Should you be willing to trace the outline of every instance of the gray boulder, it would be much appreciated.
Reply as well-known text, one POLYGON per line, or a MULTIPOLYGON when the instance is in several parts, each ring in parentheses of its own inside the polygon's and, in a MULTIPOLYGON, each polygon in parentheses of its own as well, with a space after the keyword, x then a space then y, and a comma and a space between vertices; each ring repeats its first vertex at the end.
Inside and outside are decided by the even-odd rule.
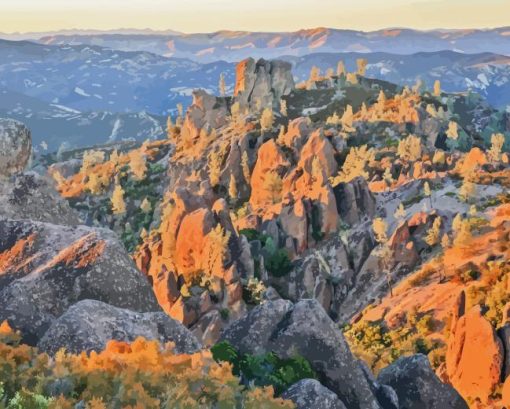
POLYGON ((103 350, 109 340, 132 342, 138 337, 143 337, 150 340, 157 340, 162 343, 171 342, 175 343, 175 353, 195 353, 202 347, 193 334, 179 322, 174 320, 162 312, 137 313, 129 310, 115 307, 96 300, 83 300, 73 305, 51 325, 39 342, 38 347, 43 351, 52 354, 63 348, 72 353, 99 351, 103 350))
POLYGON ((276 326, 286 315, 291 310, 293 306, 292 302, 282 299, 272 301, 268 301, 256 307, 246 316, 234 322, 222 333, 221 340, 226 340, 238 349, 241 353, 262 354, 268 351, 269 340, 276 326))
POLYGON ((454 388, 441 382, 432 369, 426 356, 421 354, 417 354, 409 357, 400 358, 391 365, 381 371, 377 379, 379 383, 391 386, 397 392, 399 403, 401 409, 467 409, 468 405, 466 403, 454 388))
POLYGON ((303 300, 293 305, 287 301, 269 301, 254 309, 246 316, 237 321, 224 331, 222 339, 227 341, 243 353, 259 354, 264 352, 273 351, 282 358, 289 358, 299 355, 306 359, 323 382, 325 386, 333 391, 348 408, 359 409, 375 409, 380 407, 363 373, 362 369, 352 354, 341 332, 316 300, 303 300))
POLYGON ((345 405, 341 402, 335 394, 316 380, 312 379, 304 379, 294 384, 282 394, 282 398, 293 401, 297 409, 346 409, 345 405))
POLYGON ((0 178, 4 178, 23 171, 26 167, 30 159, 32 146, 30 131, 22 123, 12 119, 8 119, 0 118, 0 178))
POLYGON ((56 191, 54 187, 53 181, 34 172, 28 172, 26 173, 13 175, 10 179, 0 180, 0 216, 14 220, 18 220, 29 219, 35 221, 46 222, 55 224, 76 225, 81 223, 79 216, 69 205, 56 191))
POLYGON ((94 299, 119 307, 141 312, 161 311, 148 280, 135 267, 133 262, 113 232, 105 229, 90 228, 82 226, 64 226, 46 223, 0 219, 0 253, 10 254, 3 264, 0 277, 0 321, 7 320, 16 329, 20 330, 26 343, 35 345, 53 321, 65 312, 69 306, 83 299, 94 299))

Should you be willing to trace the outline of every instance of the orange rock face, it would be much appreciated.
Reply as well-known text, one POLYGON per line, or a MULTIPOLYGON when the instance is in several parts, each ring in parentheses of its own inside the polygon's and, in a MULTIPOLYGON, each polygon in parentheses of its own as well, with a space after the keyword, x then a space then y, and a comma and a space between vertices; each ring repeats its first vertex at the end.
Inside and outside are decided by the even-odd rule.
POLYGON ((251 184, 252 190, 250 200, 250 204, 254 209, 258 209, 274 203, 275 195, 277 193, 281 195, 281 187, 279 192, 275 192, 271 185, 269 178, 276 173, 282 168, 289 166, 289 164, 272 138, 266 142, 260 147, 256 164, 251 177, 251 184))
POLYGON ((503 361, 503 347, 492 326, 482 315, 480 307, 476 306, 459 318, 450 335, 446 357, 446 366, 448 378, 452 384, 465 398, 478 397, 486 401, 500 380, 503 361))
POLYGON ((178 271, 185 275, 195 272, 201 268, 204 256, 203 252, 206 246, 207 235, 214 226, 214 219, 212 213, 206 209, 200 209, 186 216, 185 216, 181 224, 176 243, 175 256, 175 261, 178 271))

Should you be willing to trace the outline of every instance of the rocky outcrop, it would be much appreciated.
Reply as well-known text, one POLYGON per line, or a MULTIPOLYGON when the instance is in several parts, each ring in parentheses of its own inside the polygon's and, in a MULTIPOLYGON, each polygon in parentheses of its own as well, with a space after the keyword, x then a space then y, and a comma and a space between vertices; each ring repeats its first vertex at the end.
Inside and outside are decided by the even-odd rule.
POLYGON ((388 367, 381 370, 377 379, 379 383, 392 387, 396 392, 398 396, 399 408, 404 409, 413 409, 417 408, 426 409, 467 409, 468 406, 459 394, 450 386, 441 382, 432 369, 425 355, 418 354, 413 356, 400 358, 388 367))
POLYGON ((6 119, 0 118, 0 178, 5 178, 17 173, 22 172, 26 167, 31 156, 31 151, 32 145, 30 131, 22 123, 12 119, 6 119))
POLYGON ((341 402, 335 394, 316 380, 312 379, 303 379, 293 385, 282 394, 283 399, 291 400, 295 405, 296 409, 346 409, 345 405, 341 402))
POLYGON ((235 100, 239 102, 242 108, 255 108, 259 103, 261 107, 273 106, 278 107, 281 97, 288 94, 293 90, 295 86, 291 70, 291 64, 287 62, 277 60, 269 61, 261 59, 256 62, 251 57, 240 62, 236 68, 236 81, 234 93, 235 100))
POLYGON ((245 317, 240 319, 227 328, 221 338, 229 342, 242 353, 256 354, 271 351, 283 358, 289 358, 296 354, 300 355, 305 358, 323 381, 325 386, 335 393, 346 406, 353 409, 362 408, 380 408, 357 361, 353 356, 341 332, 316 300, 303 300, 294 305, 287 301, 269 301, 255 308, 245 317))
POLYGON ((83 300, 70 307, 64 314, 54 321, 39 342, 38 347, 43 351, 53 354, 62 348, 71 353, 76 353, 96 351, 98 352, 104 349, 108 341, 112 340, 130 342, 134 341, 138 336, 151 340, 156 340, 162 343, 171 342, 175 344, 175 352, 179 354, 184 353, 188 354, 196 352, 202 347, 194 336, 180 323, 172 319, 162 312, 138 313, 93 300, 83 300))
POLYGON ((392 252, 392 262, 395 264, 400 264, 407 267, 412 268, 416 265, 420 258, 416 249, 416 245, 412 239, 407 220, 399 224, 389 239, 388 244, 392 252))
POLYGON ((351 225, 358 223, 364 219, 371 219, 374 217, 376 209, 376 202, 374 197, 370 191, 366 179, 359 177, 347 183, 341 183, 334 187, 334 193, 336 198, 337 208, 342 220, 351 225))
POLYGON ((182 127, 180 137, 191 145, 200 135, 202 128, 207 132, 225 125, 227 121, 228 108, 224 99, 218 98, 212 95, 207 94, 204 90, 195 90, 193 93, 193 103, 188 109, 182 127))
POLYGON ((480 306, 475 306, 463 315, 459 317, 451 331, 446 357, 446 370, 450 383, 465 397, 477 397, 486 401, 500 381, 503 363, 504 352, 502 344, 491 324, 482 316, 480 306))
POLYGON ((82 299, 93 299, 105 302, 115 306, 141 312, 158 311, 159 307, 147 279, 136 269, 132 261, 113 233, 108 230, 77 226, 71 227, 38 222, 5 220, 0 220, 0 306, 0 322, 7 319, 14 329, 20 330, 27 343, 34 344, 39 340, 52 322, 66 311, 69 306, 82 299))

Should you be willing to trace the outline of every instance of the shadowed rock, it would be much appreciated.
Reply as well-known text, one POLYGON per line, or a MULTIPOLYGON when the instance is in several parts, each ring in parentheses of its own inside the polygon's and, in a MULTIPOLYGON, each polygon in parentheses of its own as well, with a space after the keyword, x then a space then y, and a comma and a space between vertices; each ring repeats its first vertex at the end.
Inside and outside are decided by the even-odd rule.
POLYGON ((450 386, 442 383, 432 370, 426 356, 420 354, 409 357, 404 357, 399 359, 391 365, 381 371, 377 379, 379 383, 391 386, 397 392, 400 408, 403 409, 467 409, 468 407, 460 395, 450 386))
POLYGON ((156 340, 162 343, 171 342, 175 343, 175 353, 194 353, 202 347, 193 334, 180 323, 172 319, 162 312, 137 313, 126 309, 119 308, 94 300, 83 300, 73 305, 60 317, 52 324, 38 344, 39 348, 43 351, 53 354, 63 347, 69 352, 74 353, 97 351, 103 350, 109 340, 132 342, 138 337, 143 337, 150 340, 156 340))

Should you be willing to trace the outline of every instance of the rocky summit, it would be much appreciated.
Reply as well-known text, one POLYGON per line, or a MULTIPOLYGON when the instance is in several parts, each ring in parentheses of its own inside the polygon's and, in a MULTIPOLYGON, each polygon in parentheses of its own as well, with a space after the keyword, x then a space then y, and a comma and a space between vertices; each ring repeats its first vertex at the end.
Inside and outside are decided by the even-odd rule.
MULTIPOLYGON (((401 30, 358 34, 348 50, 366 53, 330 56, 343 39, 327 28, 276 35, 226 32, 197 35, 136 33, 57 35, 31 42, 0 43, 0 55, 6 47, 17 68, 6 63, 0 72, 0 205, 0 408, 75 409, 207 408, 216 409, 502 409, 510 406, 510 111, 484 98, 506 88, 508 57, 489 54, 477 55, 375 55, 364 47, 383 47, 386 42, 402 52, 402 40, 415 35, 414 47, 451 40, 457 50, 473 50, 477 32, 413 33, 401 30), (62 132, 45 126, 53 121, 69 126, 68 143, 57 144, 62 132), (412 82, 400 75, 413 60, 423 65, 412 82), (105 133, 95 125, 106 122, 112 129, 105 133), (303 53, 304 48, 326 52, 322 54, 303 53), (203 62, 220 55, 226 61, 203 62), (81 137, 96 131, 94 139, 81 137)), ((498 50, 505 45, 506 31, 487 30, 484 38, 501 37, 498 50)))

